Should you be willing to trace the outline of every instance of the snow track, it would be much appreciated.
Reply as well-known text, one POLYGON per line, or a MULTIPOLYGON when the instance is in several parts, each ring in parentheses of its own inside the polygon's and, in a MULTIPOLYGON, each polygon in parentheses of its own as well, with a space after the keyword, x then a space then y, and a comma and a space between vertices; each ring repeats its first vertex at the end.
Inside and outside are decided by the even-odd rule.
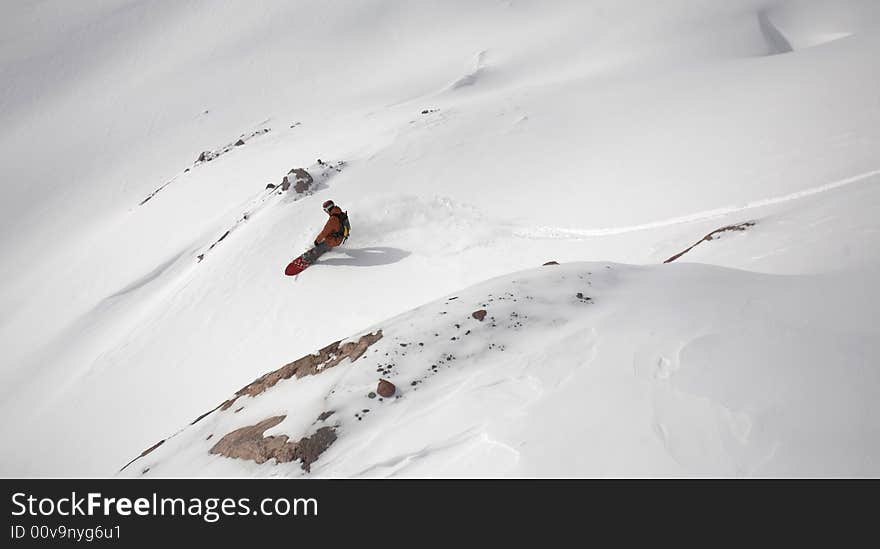
POLYGON ((616 227, 588 229, 574 229, 554 227, 540 227, 516 230, 514 235, 521 238, 538 239, 580 239, 621 234, 713 219, 758 208, 781 204, 838 189, 853 184, 865 181, 880 175, 880 169, 878 169, 816 187, 780 196, 750 202, 743 206, 731 206, 713 209, 659 221, 635 225, 616 227))

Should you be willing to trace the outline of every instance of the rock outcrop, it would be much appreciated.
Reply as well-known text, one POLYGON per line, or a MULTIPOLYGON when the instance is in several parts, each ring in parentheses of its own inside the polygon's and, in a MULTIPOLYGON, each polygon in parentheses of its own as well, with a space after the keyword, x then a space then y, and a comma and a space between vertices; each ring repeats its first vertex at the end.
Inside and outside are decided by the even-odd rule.
POLYGON ((279 463, 291 462, 298 459, 302 461, 302 468, 309 473, 311 464, 337 439, 334 427, 321 427, 314 435, 291 442, 287 435, 263 436, 265 431, 281 423, 287 416, 281 415, 268 418, 255 425, 241 428, 227 434, 210 449, 210 453, 232 458, 252 460, 260 465, 273 458, 279 463))
POLYGON ((755 225, 755 221, 748 221, 743 223, 726 226, 715 230, 708 234, 691 246, 665 260, 663 263, 670 263, 676 260, 703 242, 707 242, 712 240, 722 233, 730 231, 744 231, 755 225))
MULTIPOLYGON (((263 437, 264 431, 278 424, 284 419, 283 415, 266 419, 254 426, 242 428, 227 434, 211 448, 210 453, 253 460, 262 463, 273 458, 280 462, 302 459, 304 470, 309 471, 310 464, 336 439, 335 427, 321 427, 315 434, 291 443, 286 435, 275 437, 263 437)), ((303 357, 261 377, 236 392, 233 397, 195 419, 190 425, 194 425, 201 420, 219 410, 226 411, 243 395, 254 396, 258 395, 285 379, 315 375, 334 367, 347 359, 353 362, 362 356, 368 348, 383 337, 382 329, 373 333, 364 335, 354 341, 345 342, 337 341, 323 348, 316 353, 303 357)), ((164 438, 124 466, 123 470, 164 443, 164 438)), ((329 411, 318 416, 318 421, 324 421, 335 412, 329 411)))
POLYGON ((304 193, 310 189, 314 181, 313 177, 305 169, 299 168, 293 168, 283 178, 280 186, 283 191, 287 191, 293 184, 294 191, 298 193, 304 193))
POLYGON ((299 378, 310 375, 314 375, 337 365, 347 358, 353 362, 362 356, 365 351, 373 344, 382 338, 382 330, 362 336, 356 341, 350 341, 343 344, 339 341, 333 343, 319 350, 317 354, 308 355, 286 365, 255 380, 235 393, 234 397, 224 403, 219 409, 225 410, 231 407, 238 398, 245 395, 256 396, 278 383, 279 381, 293 377, 299 378))

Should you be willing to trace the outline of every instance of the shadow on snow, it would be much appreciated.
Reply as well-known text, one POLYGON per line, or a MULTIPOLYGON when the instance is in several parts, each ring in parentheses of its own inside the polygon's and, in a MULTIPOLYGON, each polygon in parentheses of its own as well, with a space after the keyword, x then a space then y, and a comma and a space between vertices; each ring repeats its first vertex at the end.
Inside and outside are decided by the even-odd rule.
POLYGON ((335 249, 330 253, 341 253, 347 255, 347 258, 334 257, 326 259, 322 258, 317 261, 315 265, 375 266, 396 263, 407 257, 411 252, 400 249, 388 247, 369 247, 365 248, 357 248, 335 249))

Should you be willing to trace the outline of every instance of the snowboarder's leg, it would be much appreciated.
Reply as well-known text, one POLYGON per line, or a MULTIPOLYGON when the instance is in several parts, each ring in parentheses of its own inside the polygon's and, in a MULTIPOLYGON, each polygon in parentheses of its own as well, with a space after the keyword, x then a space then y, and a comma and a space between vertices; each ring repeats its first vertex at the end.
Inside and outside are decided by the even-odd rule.
POLYGON ((315 247, 303 254, 303 259, 310 264, 314 263, 319 257, 331 249, 329 245, 322 241, 318 246, 315 247))

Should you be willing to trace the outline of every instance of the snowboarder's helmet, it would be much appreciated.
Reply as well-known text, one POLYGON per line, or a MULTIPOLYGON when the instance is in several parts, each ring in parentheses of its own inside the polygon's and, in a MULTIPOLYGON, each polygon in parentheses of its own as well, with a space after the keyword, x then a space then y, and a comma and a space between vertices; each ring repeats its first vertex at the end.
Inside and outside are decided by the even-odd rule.
POLYGON ((332 200, 328 200, 323 203, 323 208, 325 212, 329 213, 331 209, 335 206, 334 202, 332 200))

